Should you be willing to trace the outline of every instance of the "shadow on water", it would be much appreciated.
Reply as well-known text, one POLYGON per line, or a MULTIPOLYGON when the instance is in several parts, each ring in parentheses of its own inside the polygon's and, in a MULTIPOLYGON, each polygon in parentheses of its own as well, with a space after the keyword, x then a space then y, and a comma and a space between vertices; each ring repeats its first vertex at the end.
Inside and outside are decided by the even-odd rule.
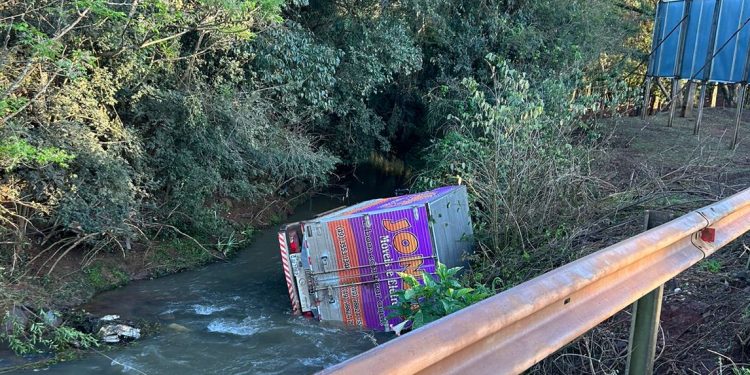
MULTIPOLYGON (((101 355, 91 354, 82 359, 58 364, 45 369, 21 371, 17 373, 46 372, 52 374, 268 374, 311 373, 367 350, 391 337, 387 334, 358 331, 325 324, 292 315, 278 251, 276 227, 259 232, 250 245, 229 262, 213 264, 202 268, 154 280, 138 281, 121 288, 100 294, 83 308, 96 314, 117 314, 126 319, 146 319, 160 322, 163 328, 159 334, 101 355)), ((404 187, 403 177, 386 174, 371 167, 359 167, 357 178, 348 183, 348 202, 339 194, 321 194, 300 206, 288 221, 304 220, 324 211, 346 204, 352 204, 363 200, 393 195, 395 190, 404 187)))

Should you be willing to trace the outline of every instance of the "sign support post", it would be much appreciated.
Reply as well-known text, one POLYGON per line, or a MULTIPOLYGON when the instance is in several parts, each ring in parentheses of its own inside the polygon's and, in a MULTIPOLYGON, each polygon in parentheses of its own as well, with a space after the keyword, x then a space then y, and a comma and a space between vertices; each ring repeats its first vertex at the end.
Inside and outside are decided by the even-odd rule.
POLYGON ((733 151, 736 147, 738 142, 739 131, 746 93, 746 87, 747 87, 745 83, 740 83, 740 90, 738 98, 737 107, 734 136, 732 141, 731 148, 733 151))
POLYGON ((696 82, 689 79, 688 84, 688 89, 686 93, 686 97, 682 107, 681 117, 686 117, 691 114, 693 109, 695 97, 696 82))
POLYGON ((644 97, 640 115, 642 120, 645 120, 648 115, 650 104, 651 95, 650 94, 652 83, 652 77, 647 76, 645 80, 644 97))
POLYGON ((668 127, 672 127, 678 100, 680 96, 680 77, 682 65, 682 56, 684 52, 688 25, 690 16, 691 0, 685 0, 683 15, 681 22, 681 28, 679 36, 679 41, 678 48, 676 52, 671 95, 670 110, 668 123, 668 127))
POLYGON ((704 80, 701 84, 697 116, 696 122, 693 131, 693 135, 698 135, 700 128, 702 120, 703 113, 706 97, 708 84, 704 80))
POLYGON ((675 104, 678 100, 680 88, 680 83, 679 78, 672 78, 671 96, 669 116, 667 127, 672 127, 677 105, 675 104))

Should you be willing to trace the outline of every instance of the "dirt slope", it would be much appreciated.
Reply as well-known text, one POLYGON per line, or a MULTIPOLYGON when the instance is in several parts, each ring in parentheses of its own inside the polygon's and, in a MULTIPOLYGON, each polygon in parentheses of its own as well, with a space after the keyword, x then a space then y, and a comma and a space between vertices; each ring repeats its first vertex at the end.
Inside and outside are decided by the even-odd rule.
MULTIPOLYGON (((613 190, 623 191, 621 209, 579 241, 580 245, 592 252, 642 231, 644 210, 651 209, 665 211, 680 215, 750 186, 750 111, 746 111, 741 127, 739 146, 733 151, 729 147, 734 131, 735 112, 731 109, 707 109, 699 136, 692 135, 695 118, 676 118, 673 127, 667 127, 667 114, 652 116, 645 121, 634 117, 619 119, 608 141, 608 145, 596 168, 600 171, 602 180, 613 185, 613 190)), ((747 235, 666 284, 655 370, 657 374, 732 374, 734 369, 750 364, 750 322, 750 236, 747 235)), ((605 374, 624 373, 630 324, 630 310, 626 309, 567 347, 536 366, 530 373, 557 374, 605 374)))

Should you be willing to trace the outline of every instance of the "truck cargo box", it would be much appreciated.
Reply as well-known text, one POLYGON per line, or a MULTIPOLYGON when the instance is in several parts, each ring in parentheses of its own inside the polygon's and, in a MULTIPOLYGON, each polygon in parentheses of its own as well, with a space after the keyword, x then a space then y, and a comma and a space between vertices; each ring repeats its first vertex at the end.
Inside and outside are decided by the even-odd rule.
POLYGON ((450 267, 462 265, 472 246, 472 228, 468 207, 466 187, 462 186, 448 186, 420 193, 367 201, 350 207, 341 208, 306 221, 284 225, 278 234, 283 267, 294 313, 317 317, 321 320, 340 322, 348 326, 388 331, 401 320, 388 317, 389 311, 386 307, 396 302, 395 292, 404 288, 398 271, 420 277, 422 272, 434 274, 438 261, 450 267))

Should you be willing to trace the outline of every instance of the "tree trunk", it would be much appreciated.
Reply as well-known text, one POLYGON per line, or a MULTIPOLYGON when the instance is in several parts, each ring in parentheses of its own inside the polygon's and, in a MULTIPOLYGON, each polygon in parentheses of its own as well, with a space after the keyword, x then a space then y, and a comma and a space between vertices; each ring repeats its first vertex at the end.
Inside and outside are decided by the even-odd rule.
POLYGON ((710 104, 710 108, 715 108, 717 104, 718 94, 719 88, 718 84, 716 84, 713 86, 710 104))
POLYGON ((681 114, 683 118, 690 115, 694 106, 696 86, 696 82, 689 82, 689 86, 686 92, 686 97, 683 103, 681 114))

